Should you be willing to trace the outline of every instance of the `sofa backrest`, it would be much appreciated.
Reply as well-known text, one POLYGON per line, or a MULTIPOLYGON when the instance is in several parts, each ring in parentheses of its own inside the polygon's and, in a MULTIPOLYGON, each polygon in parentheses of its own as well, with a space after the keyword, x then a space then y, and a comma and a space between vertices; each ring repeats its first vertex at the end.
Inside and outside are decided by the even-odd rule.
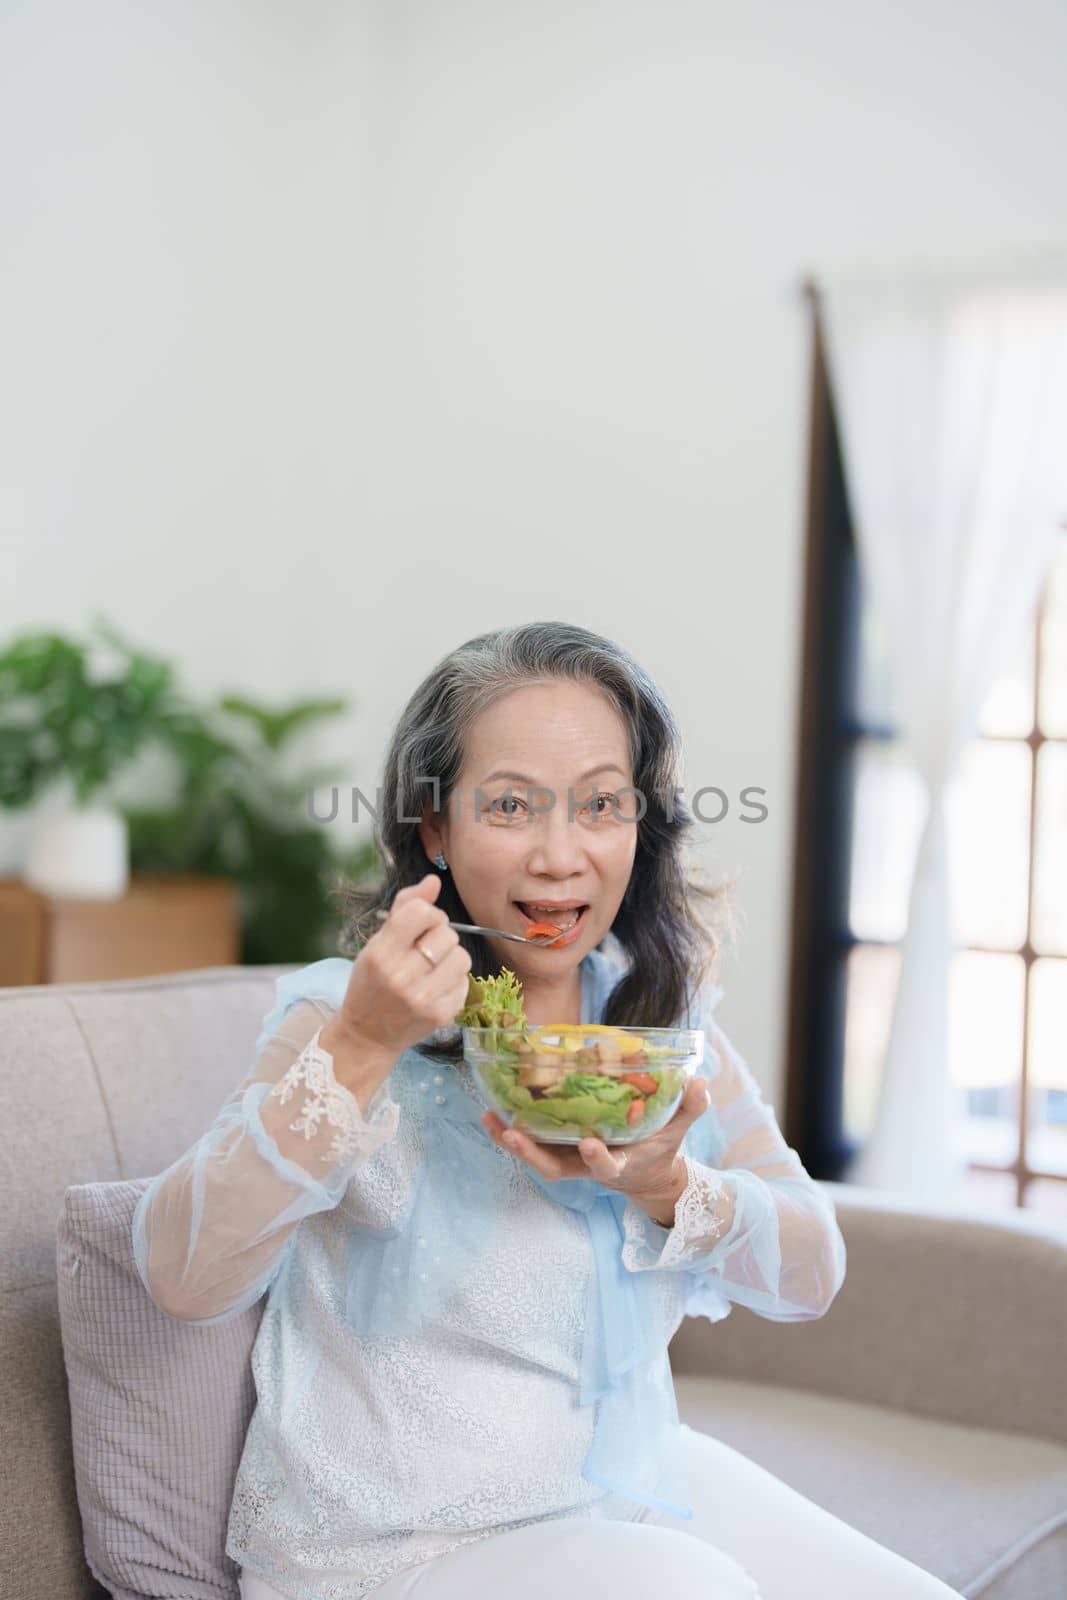
POLYGON ((960 1204, 936 1206, 850 1184, 824 1182, 819 1185, 834 1203, 848 1255, 845 1283, 824 1317, 803 1323, 786 1323, 735 1313, 714 1326, 703 1319, 685 1319, 669 1347, 674 1375, 715 1371, 717 1376, 772 1383, 977 1427, 1031 1435, 1067 1446, 1067 1387, 1062 1378, 1063 1329, 1067 1324, 1067 1223, 1030 1210, 977 1213, 960 1204))
POLYGON ((4 1592, 23 1600, 89 1600, 96 1590, 84 1560, 71 1457, 69 1412, 56 1296, 56 1230, 67 1186, 150 1176, 168 1166, 208 1128, 226 1097, 249 1069, 264 1017, 273 1005, 275 979, 292 965, 212 968, 116 982, 0 989, 0 1078, 5 1126, 0 1152, 0 1457, 9 1465, 0 1502, 0 1563, 4 1592))

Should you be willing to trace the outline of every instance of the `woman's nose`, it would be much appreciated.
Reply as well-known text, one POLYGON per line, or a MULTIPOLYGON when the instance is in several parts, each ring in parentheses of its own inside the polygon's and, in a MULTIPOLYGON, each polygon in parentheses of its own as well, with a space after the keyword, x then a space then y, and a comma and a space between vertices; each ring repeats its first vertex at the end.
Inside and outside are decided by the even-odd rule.
POLYGON ((532 872, 545 872, 558 877, 573 875, 582 869, 586 860, 586 844, 580 823, 568 819, 565 807, 561 812, 555 810, 539 817, 533 830, 535 837, 530 856, 530 868, 532 872))

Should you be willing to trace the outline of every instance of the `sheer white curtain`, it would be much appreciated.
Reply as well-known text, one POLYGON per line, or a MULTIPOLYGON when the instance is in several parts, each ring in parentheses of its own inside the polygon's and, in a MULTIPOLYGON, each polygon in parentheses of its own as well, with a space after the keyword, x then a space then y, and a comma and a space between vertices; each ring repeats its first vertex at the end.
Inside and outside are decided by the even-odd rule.
POLYGON ((847 1176, 850 1180, 937 1201, 951 1199, 963 1162, 954 1131, 955 1102, 949 1077, 947 983, 950 952, 947 795, 963 745, 973 734, 986 690, 1018 649, 1067 521, 1067 270, 1040 281, 822 281, 820 317, 863 584, 884 625, 891 673, 891 712, 926 788, 928 806, 911 889, 898 992, 871 1139, 847 1176))

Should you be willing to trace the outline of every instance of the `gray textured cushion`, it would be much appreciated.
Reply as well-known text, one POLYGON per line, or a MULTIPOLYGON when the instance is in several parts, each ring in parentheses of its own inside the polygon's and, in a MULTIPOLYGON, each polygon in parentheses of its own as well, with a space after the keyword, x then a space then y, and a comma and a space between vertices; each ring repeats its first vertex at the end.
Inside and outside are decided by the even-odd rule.
POLYGON ((57 1230, 58 1303, 69 1393, 76 1488, 89 1567, 118 1600, 238 1600, 238 1567, 225 1553, 225 1537, 235 1477, 256 1398, 250 1359, 263 1307, 262 1300, 229 1322, 203 1327, 169 1318, 154 1305, 139 1276, 132 1250, 132 1213, 149 1179, 69 1186, 57 1230))

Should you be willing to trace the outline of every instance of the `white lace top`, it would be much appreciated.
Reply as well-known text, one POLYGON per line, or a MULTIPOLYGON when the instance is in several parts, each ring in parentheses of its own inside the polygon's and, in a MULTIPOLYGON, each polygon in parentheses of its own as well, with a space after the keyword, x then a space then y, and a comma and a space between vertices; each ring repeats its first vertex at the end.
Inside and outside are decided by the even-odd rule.
MULTIPOLYGON (((352 1221, 399 1227, 420 1157, 418 1138, 383 1085, 365 1107, 339 1082, 317 1036, 331 1009, 319 1000, 295 1004, 201 1140, 148 1186, 134 1218, 134 1246, 140 1274, 157 1305, 183 1319, 214 1324, 268 1294, 252 1357, 257 1397, 233 1494, 226 1549, 231 1558, 296 1600, 358 1600, 398 1570, 501 1530, 556 1516, 626 1516, 634 1507, 582 1477, 597 1408, 575 1404, 587 1281, 594 1260, 582 1215, 549 1200, 519 1159, 497 1149, 511 1167, 507 1211, 490 1245, 441 1315, 413 1338, 355 1338, 343 1315, 346 1236, 352 1221)), ((823 1314, 844 1278, 844 1251, 832 1209, 786 1144, 747 1067, 708 1014, 711 1116, 719 1119, 721 1156, 715 1169, 684 1157, 689 1180, 669 1230, 627 1204, 622 1262, 631 1271, 658 1269, 664 1342, 682 1321, 681 1268, 707 1270, 728 1298, 787 1321, 823 1314)), ((600 950, 583 965, 583 1020, 598 1020, 619 971, 600 950)), ((425 1094, 435 1094, 448 1071, 482 1104, 471 1071, 418 1054, 425 1094)))

